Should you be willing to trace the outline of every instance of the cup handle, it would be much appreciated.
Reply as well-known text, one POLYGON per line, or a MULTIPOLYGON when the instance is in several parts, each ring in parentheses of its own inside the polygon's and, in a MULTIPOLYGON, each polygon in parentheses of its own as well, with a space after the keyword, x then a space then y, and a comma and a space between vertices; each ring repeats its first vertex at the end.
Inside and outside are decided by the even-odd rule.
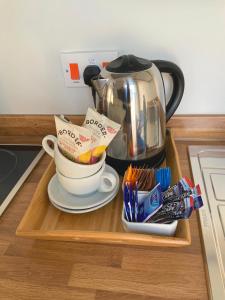
POLYGON ((116 184, 116 179, 115 175, 112 174, 108 172, 103 172, 103 174, 101 176, 100 187, 99 185, 98 191, 103 192, 109 192, 113 190, 115 188, 116 184))
POLYGON ((50 156, 54 158, 54 149, 53 149, 48 145, 48 141, 49 141, 53 142, 54 146, 56 142, 57 144, 57 138, 55 136, 51 135, 48 135, 44 137, 42 141, 42 145, 44 149, 50 156))

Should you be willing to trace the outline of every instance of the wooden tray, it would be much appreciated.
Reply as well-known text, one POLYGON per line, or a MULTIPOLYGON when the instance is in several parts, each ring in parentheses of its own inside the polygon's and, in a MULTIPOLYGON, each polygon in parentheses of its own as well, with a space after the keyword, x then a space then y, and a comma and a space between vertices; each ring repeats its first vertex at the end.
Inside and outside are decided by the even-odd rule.
MULTIPOLYGON (((121 218, 122 202, 122 195, 121 188, 115 199, 107 205, 93 212, 77 215, 65 213, 60 211, 53 206, 48 199, 47 188, 49 182, 55 171, 55 163, 52 161, 46 170, 41 179, 34 194, 30 204, 22 220, 17 229, 16 234, 23 237, 38 239, 69 241, 75 241, 93 243, 115 244, 126 245, 157 246, 170 246, 174 247, 181 246, 186 246, 191 244, 191 240, 189 224, 189 220, 183 220, 179 221, 175 237, 167 237, 152 235, 125 232, 122 226, 121 218)), ((167 165, 172 168, 173 182, 177 182, 181 177, 181 173, 179 163, 177 151, 171 133, 167 134, 166 159, 167 165)))

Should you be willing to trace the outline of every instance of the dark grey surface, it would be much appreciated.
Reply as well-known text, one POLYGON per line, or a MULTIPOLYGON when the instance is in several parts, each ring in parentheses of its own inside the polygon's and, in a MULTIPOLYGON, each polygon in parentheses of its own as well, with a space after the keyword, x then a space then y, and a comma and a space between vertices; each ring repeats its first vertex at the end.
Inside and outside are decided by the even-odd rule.
POLYGON ((0 145, 0 205, 2 204, 12 189, 38 154, 42 148, 41 146, 19 145, 0 145))

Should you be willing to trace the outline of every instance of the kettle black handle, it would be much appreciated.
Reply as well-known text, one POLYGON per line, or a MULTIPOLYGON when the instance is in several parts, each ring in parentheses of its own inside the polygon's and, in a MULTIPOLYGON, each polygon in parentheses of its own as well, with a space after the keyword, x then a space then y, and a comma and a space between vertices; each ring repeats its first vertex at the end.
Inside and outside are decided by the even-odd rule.
POLYGON ((168 121, 172 116, 176 110, 179 105, 183 95, 185 83, 183 74, 180 68, 175 64, 171 62, 162 60, 153 60, 152 63, 155 64, 161 73, 168 73, 171 75, 173 82, 173 91, 171 97, 166 106, 166 120, 168 121))

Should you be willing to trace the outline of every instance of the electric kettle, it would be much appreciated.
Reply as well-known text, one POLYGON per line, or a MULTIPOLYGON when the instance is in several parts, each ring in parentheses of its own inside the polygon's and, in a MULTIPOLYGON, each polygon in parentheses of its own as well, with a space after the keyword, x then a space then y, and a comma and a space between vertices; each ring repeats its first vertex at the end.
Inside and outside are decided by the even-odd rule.
POLYGON ((122 175, 130 163, 136 166, 148 165, 150 167, 155 167, 161 164, 164 159, 165 155, 166 123, 174 113, 178 106, 183 95, 184 87, 184 77, 180 68, 175 64, 171 62, 162 60, 154 60, 152 61, 131 55, 123 55, 108 64, 102 71, 96 66, 88 66, 84 72, 84 77, 85 83, 91 86, 95 104, 97 111, 102 113, 115 122, 121 124, 121 129, 110 145, 107 151, 107 162, 111 165, 122 175), (165 91, 163 79, 161 73, 169 73, 172 78, 173 86, 172 95, 166 105, 165 91))

